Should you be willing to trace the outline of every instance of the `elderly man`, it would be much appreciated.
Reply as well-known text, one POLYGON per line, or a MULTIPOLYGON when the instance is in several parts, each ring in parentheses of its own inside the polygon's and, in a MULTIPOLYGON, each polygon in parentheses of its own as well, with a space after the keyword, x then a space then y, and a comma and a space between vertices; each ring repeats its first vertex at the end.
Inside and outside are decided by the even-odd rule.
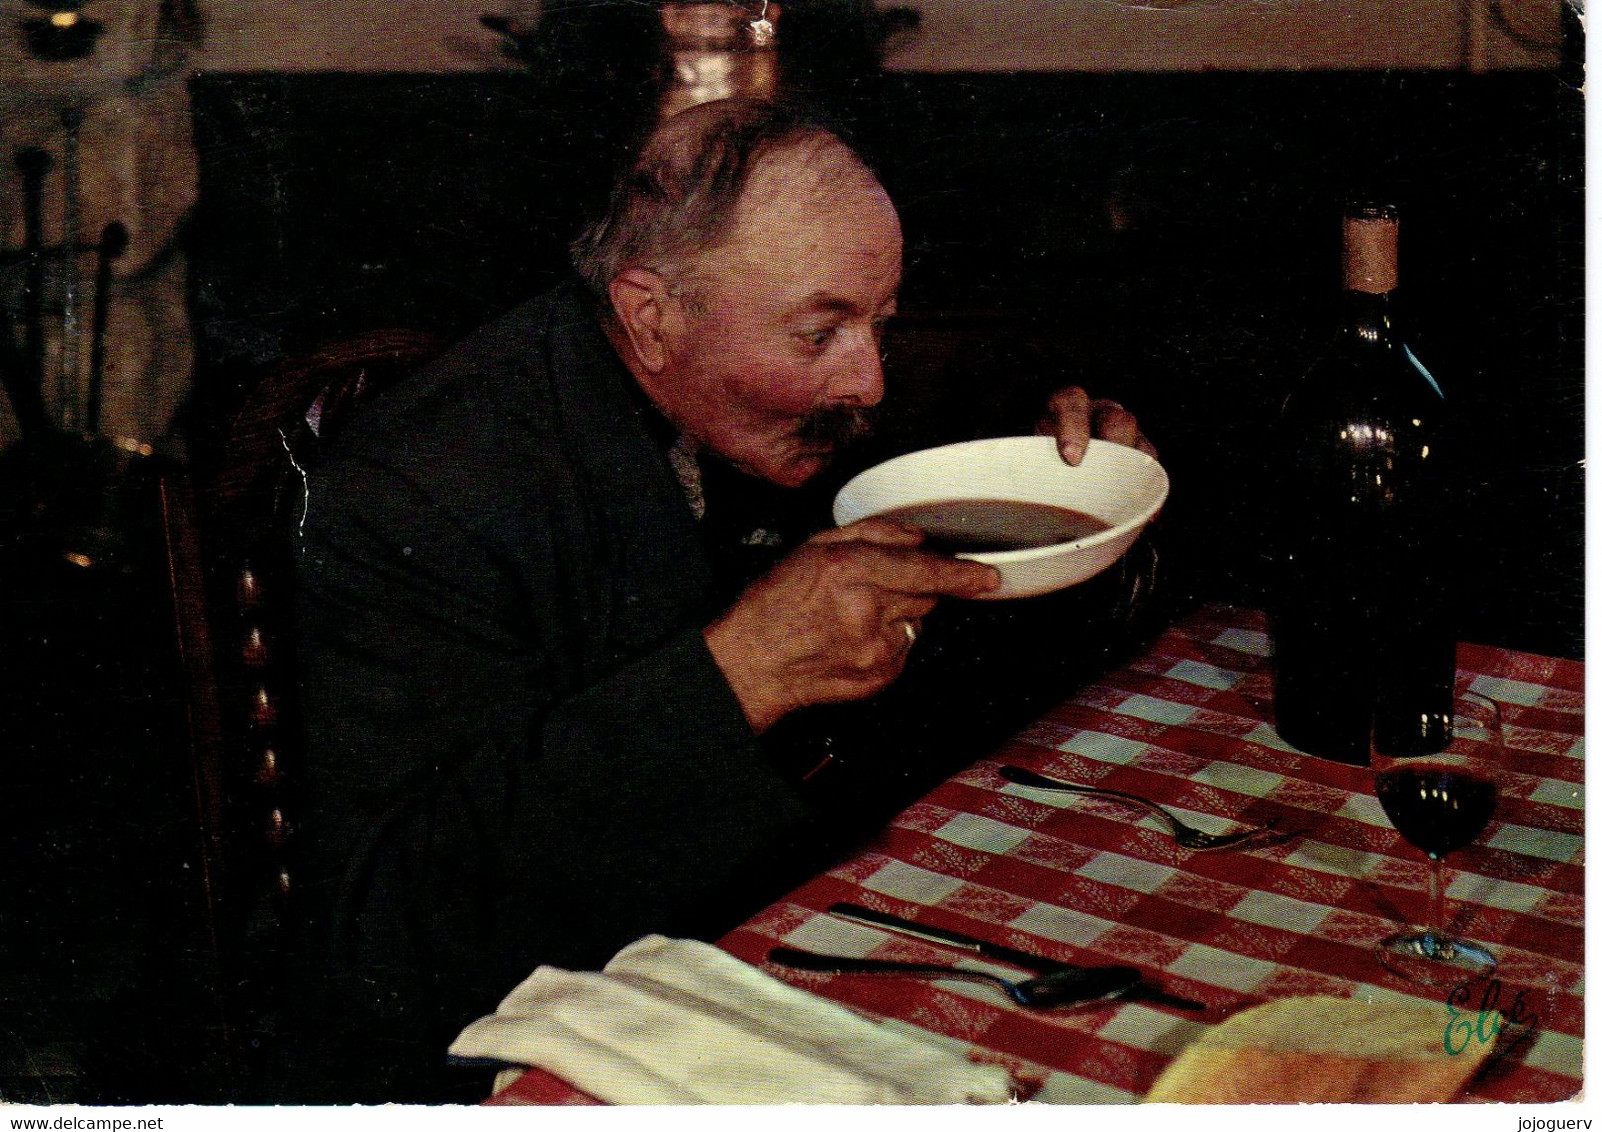
MULTIPOLYGON (((601 221, 575 246, 576 282, 516 310, 385 395, 311 481, 302 552, 302 648, 311 748, 304 842, 309 910, 302 1003, 323 1006, 326 1066, 303 1064, 301 1085, 327 1080, 322 1099, 439 1100, 438 1068, 450 1037, 541 962, 585 969, 645 932, 708 936, 781 893, 838 850, 845 812, 888 814, 889 797, 825 770, 829 746, 777 741, 787 720, 815 706, 871 698, 901 674, 925 617, 942 597, 976 597, 997 584, 991 567, 921 552, 918 533, 880 520, 817 533, 785 501, 866 426, 883 394, 879 342, 901 283, 901 234, 895 209, 874 176, 836 136, 772 107, 729 101, 682 114, 650 140, 601 221), (764 518, 758 528, 727 519, 743 508, 764 518)), ((1144 445, 1129 414, 1070 389, 1053 399, 1049 418, 1066 460, 1077 461, 1091 432, 1144 445)))

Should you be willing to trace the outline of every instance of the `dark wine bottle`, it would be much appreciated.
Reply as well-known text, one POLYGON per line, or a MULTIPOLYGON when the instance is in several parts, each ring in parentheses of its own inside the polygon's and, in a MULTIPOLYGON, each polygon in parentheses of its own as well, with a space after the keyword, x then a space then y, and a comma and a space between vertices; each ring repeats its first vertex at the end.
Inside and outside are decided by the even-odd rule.
POLYGON ((1370 748, 1397 755, 1437 752, 1449 743, 1456 643, 1447 573, 1451 517, 1444 396, 1436 380, 1407 345, 1397 327, 1397 215, 1390 206, 1365 205, 1348 208, 1344 221, 1344 294, 1342 315, 1334 343, 1284 402, 1278 451, 1277 568, 1272 614, 1276 664, 1275 724, 1283 740, 1304 751, 1355 765, 1367 765, 1370 748))

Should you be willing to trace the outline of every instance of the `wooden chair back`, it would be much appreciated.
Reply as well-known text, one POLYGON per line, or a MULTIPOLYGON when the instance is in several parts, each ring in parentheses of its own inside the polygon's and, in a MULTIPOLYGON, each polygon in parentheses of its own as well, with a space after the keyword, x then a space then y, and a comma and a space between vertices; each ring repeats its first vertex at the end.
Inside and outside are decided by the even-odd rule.
POLYGON ((161 499, 177 643, 184 684, 211 960, 215 1017, 226 1047, 245 1058, 271 1032, 280 935, 294 904, 295 780, 302 742, 294 661, 292 534, 305 508, 305 474, 356 410, 398 378, 437 355, 444 344, 433 335, 393 330, 373 332, 279 364, 264 376, 234 420, 216 475, 198 484, 180 472, 162 480, 161 499))

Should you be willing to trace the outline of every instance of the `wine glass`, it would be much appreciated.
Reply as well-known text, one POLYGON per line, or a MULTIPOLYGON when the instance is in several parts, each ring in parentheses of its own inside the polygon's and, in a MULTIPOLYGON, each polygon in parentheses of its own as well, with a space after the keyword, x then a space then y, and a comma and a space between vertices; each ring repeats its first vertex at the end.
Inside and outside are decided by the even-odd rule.
POLYGON ((1405 839, 1426 853, 1431 863, 1426 927, 1393 935, 1379 943, 1379 959, 1388 969, 1412 981, 1445 987, 1495 970, 1497 959, 1487 947, 1449 934, 1445 924, 1445 857, 1476 840, 1494 814, 1503 752, 1501 711, 1495 701, 1477 693, 1465 692, 1456 697, 1451 743, 1440 753, 1402 757, 1373 753, 1376 795, 1392 824, 1405 839))

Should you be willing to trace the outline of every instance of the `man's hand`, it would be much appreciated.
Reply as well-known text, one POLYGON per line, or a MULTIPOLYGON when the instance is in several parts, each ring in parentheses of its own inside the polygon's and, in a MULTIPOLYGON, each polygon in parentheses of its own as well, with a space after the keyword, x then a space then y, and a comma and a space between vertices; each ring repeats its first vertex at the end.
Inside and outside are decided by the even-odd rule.
POLYGON ((1077 466, 1084 457, 1090 437, 1094 437, 1137 449, 1155 458, 1156 450, 1140 431, 1136 417, 1118 403, 1107 399, 1093 399, 1081 388, 1076 386, 1059 390, 1049 400, 1046 413, 1036 427, 1037 434, 1055 436, 1060 455, 1066 463, 1077 466))
POLYGON ((921 619, 941 596, 973 597, 999 586, 999 574, 988 565, 921 552, 922 532, 885 520, 870 519, 814 536, 746 590, 736 604, 704 631, 708 647, 741 703, 754 730, 761 734, 789 712, 811 704, 862 699, 882 689, 901 673, 921 619))

